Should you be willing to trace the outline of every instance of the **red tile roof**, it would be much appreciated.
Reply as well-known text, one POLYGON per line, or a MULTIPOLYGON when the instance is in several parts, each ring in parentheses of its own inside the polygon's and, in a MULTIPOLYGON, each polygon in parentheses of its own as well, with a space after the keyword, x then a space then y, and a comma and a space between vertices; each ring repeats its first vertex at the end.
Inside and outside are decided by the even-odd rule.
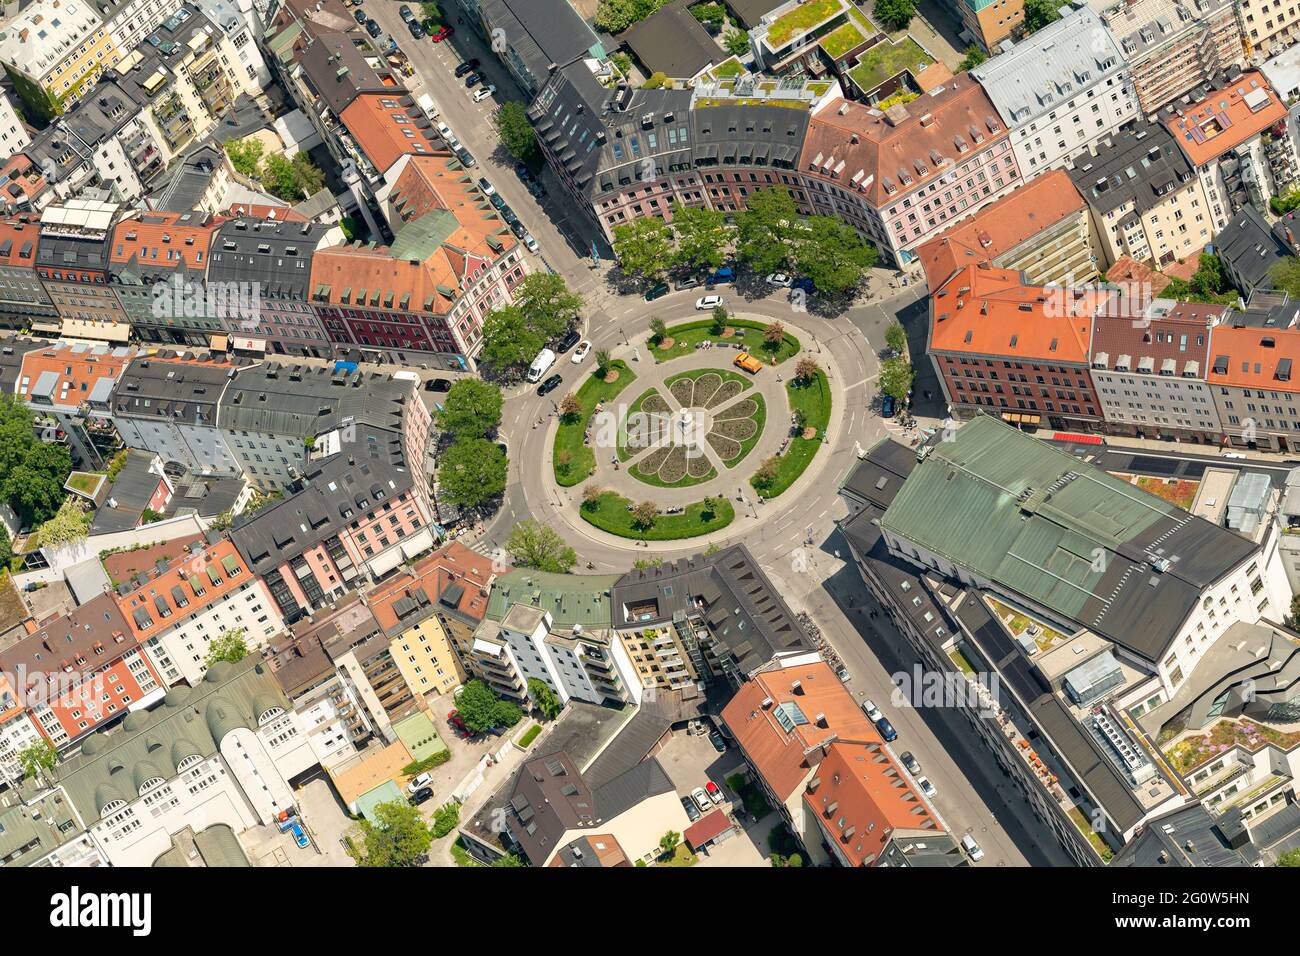
POLYGON ((224 219, 214 218, 204 213, 155 212, 135 212, 116 223, 110 247, 110 261, 116 265, 132 265, 144 263, 153 268, 172 266, 204 272, 212 237, 224 219))
POLYGON ((24 215, 0 220, 0 263, 34 270, 35 257, 39 236, 39 219, 24 215), (4 251, 7 244, 8 250, 4 251))
POLYGON ((487 609, 489 585, 494 575, 492 560, 476 553, 458 542, 452 542, 425 558, 412 568, 385 582, 368 593, 367 601, 373 615, 387 633, 399 627, 400 621, 392 605, 413 590, 423 589, 429 601, 437 604, 448 589, 458 585, 463 589, 454 610, 471 619, 481 621, 487 609))
POLYGON ((401 106, 401 98, 410 96, 405 90, 394 90, 391 94, 377 93, 362 93, 342 111, 342 121, 360 148, 380 173, 384 173, 403 155, 430 155, 437 150, 436 132, 432 138, 425 134, 431 131, 425 119, 423 129, 416 124, 423 119, 418 108, 401 106))
POLYGON ((1293 392, 1300 390, 1297 370, 1300 366, 1300 328, 1274 329, 1220 325, 1212 329, 1210 343, 1211 369, 1207 379, 1210 384, 1293 392), (1215 372, 1214 368, 1221 358, 1226 359, 1223 372, 1215 372))
POLYGON ((118 606, 129 627, 140 641, 166 632, 172 627, 235 591, 253 579, 243 558, 230 540, 224 538, 214 544, 170 564, 167 570, 150 572, 148 580, 116 598, 118 606), (159 603, 168 610, 164 617, 159 603), (136 611, 142 611, 141 620, 137 620, 136 611), (147 618, 149 623, 140 623, 147 618))
POLYGON ((683 840, 693 851, 713 840, 733 826, 732 822, 725 811, 721 809, 717 809, 703 816, 703 817, 684 831, 683 840))
POLYGON ((1235 148, 1269 127, 1286 119, 1288 109, 1259 71, 1248 71, 1243 73, 1227 87, 1215 91, 1207 98, 1181 110, 1181 114, 1167 117, 1164 123, 1189 159, 1195 166, 1201 166, 1235 148))

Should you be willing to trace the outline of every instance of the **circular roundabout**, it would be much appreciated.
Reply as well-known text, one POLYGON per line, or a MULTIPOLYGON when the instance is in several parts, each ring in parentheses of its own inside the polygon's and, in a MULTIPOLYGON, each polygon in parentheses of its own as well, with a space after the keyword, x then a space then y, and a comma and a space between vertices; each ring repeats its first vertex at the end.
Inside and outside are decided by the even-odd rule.
POLYGON ((769 501, 787 491, 807 468, 826 439, 832 404, 828 375, 812 355, 799 356, 802 346, 796 334, 779 322, 746 320, 732 315, 722 327, 716 320, 688 321, 669 327, 634 351, 632 361, 612 359, 586 376, 576 391, 565 397, 553 447, 553 477, 560 488, 582 486, 578 512, 589 525, 621 537, 660 541, 697 537, 723 529, 736 518, 736 502, 769 501))

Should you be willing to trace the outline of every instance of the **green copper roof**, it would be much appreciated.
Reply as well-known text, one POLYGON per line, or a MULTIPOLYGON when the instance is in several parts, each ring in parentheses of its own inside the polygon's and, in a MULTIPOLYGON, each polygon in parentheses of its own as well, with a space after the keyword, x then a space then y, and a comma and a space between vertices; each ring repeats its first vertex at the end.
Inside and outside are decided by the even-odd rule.
POLYGON ((459 222, 452 212, 440 209, 431 211, 402 227, 389 251, 393 259, 416 259, 423 261, 439 249, 459 227, 459 222))
POLYGON ((609 591, 620 575, 588 575, 556 574, 526 569, 510 571, 496 579, 489 600, 486 617, 499 622, 504 618, 511 606, 517 603, 529 604, 551 613, 554 628, 571 628, 575 623, 590 628, 608 628, 611 623, 609 591))

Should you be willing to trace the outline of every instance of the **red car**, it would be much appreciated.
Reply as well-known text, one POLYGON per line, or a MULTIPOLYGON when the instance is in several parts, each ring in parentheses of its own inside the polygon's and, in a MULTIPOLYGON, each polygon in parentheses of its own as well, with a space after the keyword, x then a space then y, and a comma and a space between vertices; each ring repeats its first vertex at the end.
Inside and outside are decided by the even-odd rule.
POLYGON ((447 715, 448 723, 453 726, 459 735, 463 737, 468 737, 472 736, 466 725, 459 716, 458 711, 454 710, 447 715))
POLYGON ((431 34, 431 38, 434 43, 439 43, 451 36, 454 32, 454 27, 447 25, 443 25, 431 34))

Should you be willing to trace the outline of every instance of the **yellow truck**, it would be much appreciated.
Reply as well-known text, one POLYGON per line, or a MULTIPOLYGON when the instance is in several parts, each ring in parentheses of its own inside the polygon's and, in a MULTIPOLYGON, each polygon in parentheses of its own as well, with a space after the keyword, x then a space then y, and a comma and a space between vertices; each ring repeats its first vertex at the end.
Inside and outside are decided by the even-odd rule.
POLYGON ((733 364, 745 371, 751 374, 757 374, 763 367, 763 363, 753 356, 746 352, 741 352, 735 358, 733 364))

